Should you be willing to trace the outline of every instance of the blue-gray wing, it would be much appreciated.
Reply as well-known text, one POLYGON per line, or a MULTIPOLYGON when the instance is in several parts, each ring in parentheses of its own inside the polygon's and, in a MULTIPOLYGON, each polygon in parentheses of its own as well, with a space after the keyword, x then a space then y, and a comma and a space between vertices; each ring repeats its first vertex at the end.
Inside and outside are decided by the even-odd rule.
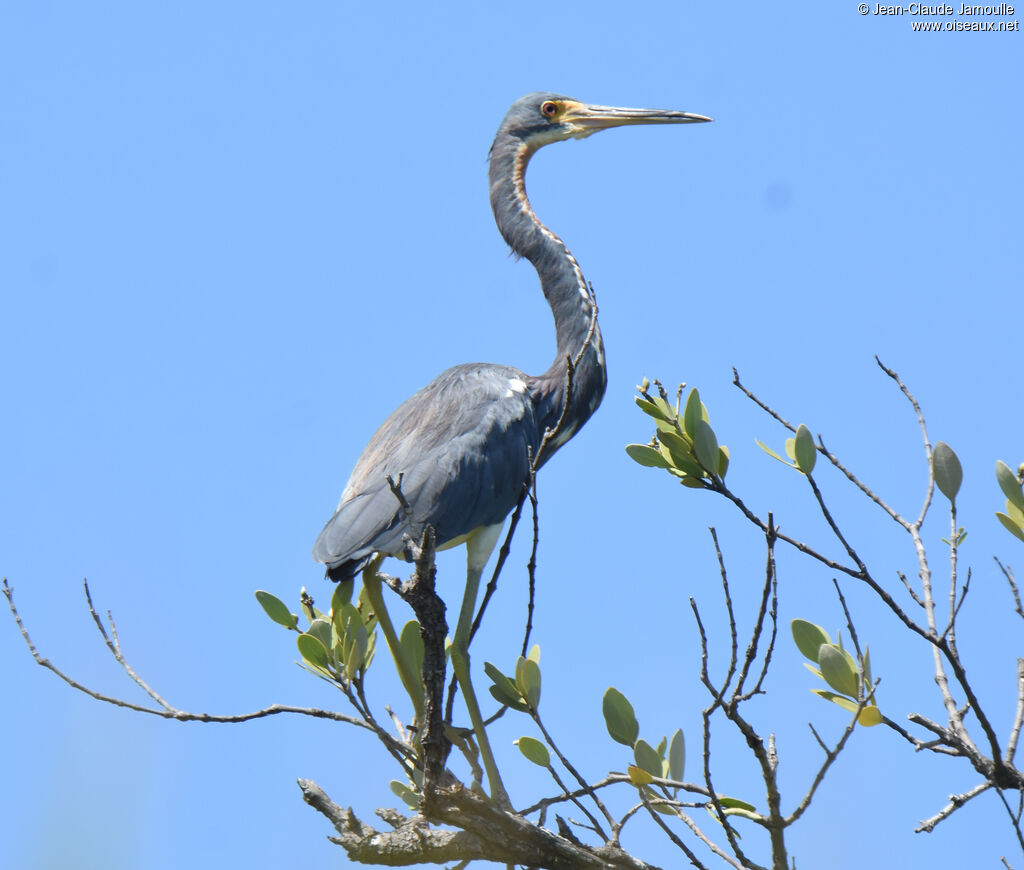
POLYGON ((537 450, 540 439, 527 376, 515 368, 488 364, 466 364, 449 369, 398 407, 373 436, 355 466, 336 511, 321 532, 313 548, 314 559, 327 565, 334 580, 353 576, 376 553, 401 554, 404 533, 418 541, 426 525, 432 526, 439 546, 483 526, 501 523, 517 502, 529 472, 529 456, 537 450), (401 491, 410 508, 406 512, 387 482, 389 474, 396 483, 401 476, 401 491))

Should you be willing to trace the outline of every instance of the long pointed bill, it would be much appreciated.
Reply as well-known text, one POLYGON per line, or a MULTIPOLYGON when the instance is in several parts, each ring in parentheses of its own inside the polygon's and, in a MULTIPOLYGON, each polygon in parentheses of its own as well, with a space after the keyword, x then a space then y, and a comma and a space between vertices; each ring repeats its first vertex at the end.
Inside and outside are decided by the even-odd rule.
POLYGON ((627 125, 675 124, 709 122, 714 119, 703 115, 669 110, 639 109, 580 104, 568 106, 562 120, 564 124, 572 128, 572 136, 582 138, 600 130, 627 125))

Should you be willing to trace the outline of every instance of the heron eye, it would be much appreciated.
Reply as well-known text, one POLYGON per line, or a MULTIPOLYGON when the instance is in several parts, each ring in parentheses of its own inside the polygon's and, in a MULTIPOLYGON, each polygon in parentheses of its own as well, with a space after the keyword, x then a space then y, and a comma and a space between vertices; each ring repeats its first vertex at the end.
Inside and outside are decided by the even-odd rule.
POLYGON ((558 112, 558 108, 557 104, 551 101, 546 101, 541 105, 540 109, 543 115, 549 118, 553 118, 558 112))

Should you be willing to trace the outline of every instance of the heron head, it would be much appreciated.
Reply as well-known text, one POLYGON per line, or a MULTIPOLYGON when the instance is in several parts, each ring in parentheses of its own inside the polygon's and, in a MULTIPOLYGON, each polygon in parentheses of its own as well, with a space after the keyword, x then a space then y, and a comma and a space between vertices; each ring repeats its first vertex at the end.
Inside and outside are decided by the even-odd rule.
POLYGON ((514 103, 506 115, 499 132, 522 139, 535 149, 550 143, 571 138, 583 138, 603 129, 626 125, 694 123, 712 121, 708 116, 677 111, 626 108, 586 104, 574 99, 554 93, 536 92, 523 97, 514 103))

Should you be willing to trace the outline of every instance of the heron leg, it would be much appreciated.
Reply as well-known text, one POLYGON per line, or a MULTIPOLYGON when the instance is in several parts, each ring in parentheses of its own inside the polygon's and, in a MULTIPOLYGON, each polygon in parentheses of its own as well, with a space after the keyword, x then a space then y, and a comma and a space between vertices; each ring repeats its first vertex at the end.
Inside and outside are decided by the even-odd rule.
POLYGON ((488 740, 482 715, 471 682, 470 672, 469 639, 482 572, 495 545, 502 526, 499 524, 482 528, 467 539, 467 583, 457 626, 451 648, 451 662, 456 679, 461 689, 479 747, 484 768, 489 782, 492 799, 506 807, 511 805, 500 776, 488 740))

